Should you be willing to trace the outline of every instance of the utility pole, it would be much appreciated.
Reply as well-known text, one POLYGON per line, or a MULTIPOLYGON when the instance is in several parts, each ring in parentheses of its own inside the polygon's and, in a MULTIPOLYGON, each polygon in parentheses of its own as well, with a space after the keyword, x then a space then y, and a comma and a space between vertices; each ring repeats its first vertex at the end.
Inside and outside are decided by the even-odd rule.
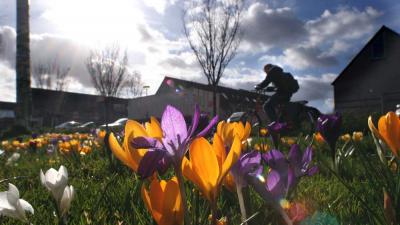
POLYGON ((148 89, 151 87, 149 85, 145 85, 144 87, 143 85, 143 89, 145 89, 146 97, 148 94, 148 89))

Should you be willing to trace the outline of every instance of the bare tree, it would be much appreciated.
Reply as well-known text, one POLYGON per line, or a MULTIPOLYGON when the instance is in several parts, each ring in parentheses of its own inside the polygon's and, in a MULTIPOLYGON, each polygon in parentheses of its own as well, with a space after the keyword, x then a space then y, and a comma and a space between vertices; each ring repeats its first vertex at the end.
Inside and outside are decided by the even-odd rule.
POLYGON ((57 59, 52 62, 42 63, 38 63, 33 66, 33 72, 32 74, 36 87, 46 89, 53 89, 59 91, 63 91, 67 90, 68 86, 68 81, 67 76, 70 70, 70 67, 64 67, 60 65, 57 59))
POLYGON ((107 47, 100 51, 92 51, 86 60, 85 64, 89 74, 90 74, 92 83, 97 91, 104 97, 105 108, 105 112, 106 128, 108 131, 108 107, 109 97, 117 97, 120 95, 124 85, 127 80, 127 66, 128 60, 126 50, 121 57, 119 46, 115 45, 111 46, 107 47))
POLYGON ((212 86, 213 90, 213 111, 215 116, 217 114, 216 97, 217 87, 223 74, 225 69, 230 62, 234 58, 241 39, 240 24, 241 13, 243 8, 242 0, 226 0, 222 1, 218 0, 192 0, 192 3, 187 5, 184 11, 183 20, 185 34, 190 46, 198 61, 208 81, 208 84, 212 86))
POLYGON ((135 71, 133 72, 128 74, 126 81, 124 84, 124 89, 126 92, 126 96, 129 97, 137 97, 142 96, 143 92, 143 88, 144 84, 141 79, 141 75, 139 72, 135 71))

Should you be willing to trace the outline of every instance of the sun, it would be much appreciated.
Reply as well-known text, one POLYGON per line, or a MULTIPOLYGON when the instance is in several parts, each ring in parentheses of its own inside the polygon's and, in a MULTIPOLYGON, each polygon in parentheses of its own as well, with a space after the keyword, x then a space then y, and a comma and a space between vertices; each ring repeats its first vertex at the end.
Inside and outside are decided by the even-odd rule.
POLYGON ((42 17, 50 22, 58 32, 70 38, 76 39, 87 44, 92 44, 116 42, 123 44, 135 43, 139 41, 140 35, 137 30, 137 26, 144 23, 144 16, 137 2, 130 0, 49 0, 46 5, 46 9, 42 15, 42 17))

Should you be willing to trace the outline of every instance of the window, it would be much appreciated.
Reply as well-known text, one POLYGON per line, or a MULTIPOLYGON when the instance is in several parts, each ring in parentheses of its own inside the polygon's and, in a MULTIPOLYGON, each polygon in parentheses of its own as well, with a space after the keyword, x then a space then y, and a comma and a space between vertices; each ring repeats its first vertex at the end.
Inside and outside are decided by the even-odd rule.
POLYGON ((384 57, 384 37, 383 33, 380 33, 375 39, 372 44, 372 54, 371 58, 374 59, 380 59, 384 57))

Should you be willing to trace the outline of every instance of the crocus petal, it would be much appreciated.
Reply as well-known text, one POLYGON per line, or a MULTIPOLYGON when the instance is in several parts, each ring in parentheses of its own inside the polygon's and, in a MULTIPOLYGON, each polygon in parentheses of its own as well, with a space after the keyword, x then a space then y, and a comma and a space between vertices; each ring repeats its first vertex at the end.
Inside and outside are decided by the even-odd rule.
POLYGON ((249 122, 246 122, 244 129, 243 137, 241 139, 242 141, 247 139, 250 135, 251 131, 251 126, 249 122))
POLYGON ((263 158, 272 169, 275 169, 280 171, 288 169, 287 168, 288 164, 283 153, 277 150, 273 149, 272 150, 268 152, 263 154, 263 158))
POLYGON ((295 164, 296 165, 300 166, 301 164, 301 156, 300 152, 299 147, 297 144, 293 144, 290 149, 288 156, 288 158, 290 162, 295 164))
POLYGON ((147 133, 150 137, 152 137, 160 139, 163 137, 163 133, 159 122, 158 121, 155 117, 151 116, 150 118, 150 122, 147 122, 146 121, 145 126, 147 133))
POLYGON ((200 110, 198 104, 195 104, 195 110, 192 118, 192 122, 190 128, 188 137, 189 135, 189 137, 193 136, 193 135, 196 130, 197 129, 200 117, 200 110))
POLYGON ((9 188, 7 192, 7 199, 10 205, 14 206, 16 205, 18 200, 19 200, 19 191, 16 186, 10 183, 9 184, 9 188))
POLYGON ((49 190, 50 190, 48 186, 47 188, 46 182, 46 179, 44 174, 41 168, 40 173, 40 178, 42 185, 48 189, 49 190))
POLYGON ((233 164, 235 164, 238 160, 241 154, 241 142, 240 140, 237 136, 235 137, 230 150, 223 164, 221 172, 219 179, 219 181, 221 181, 229 171, 233 164))
POLYGON ((10 204, 8 200, 8 196, 7 198, 8 192, 6 191, 2 192, 0 192, 0 209, 7 209, 11 210, 15 208, 11 205, 10 204))
POLYGON ((146 148, 152 148, 161 147, 161 143, 155 138, 149 137, 135 137, 137 138, 133 138, 131 142, 132 146, 137 149, 146 148))
POLYGON ((210 144, 206 139, 202 138, 198 138, 194 140, 190 146, 190 156, 192 168, 198 176, 198 180, 200 184, 200 188, 205 196, 211 201, 213 201, 215 196, 211 196, 217 184, 218 178, 220 174, 218 164, 217 158, 210 144))
POLYGON ((218 134, 214 134, 213 143, 213 149, 217 157, 219 169, 221 170, 222 168, 223 162, 225 161, 226 157, 226 153, 225 149, 224 144, 221 138, 218 134))
POLYGON ((183 174, 187 179, 191 181, 198 187, 202 188, 203 186, 202 182, 200 179, 200 177, 193 168, 191 162, 185 157, 183 157, 182 164, 182 168, 183 174))
POLYGON ((182 224, 183 222, 183 208, 181 204, 180 203, 181 196, 180 195, 178 182, 177 182, 176 178, 173 178, 167 182, 164 192, 164 199, 162 207, 162 216, 160 225, 161 224, 182 224))
POLYGON ((21 207, 24 210, 22 211, 27 211, 31 213, 32 214, 34 214, 34 210, 31 204, 27 202, 27 201, 23 199, 19 199, 19 203, 21 207))
POLYGON ((187 138, 187 128, 185 120, 183 114, 177 109, 170 105, 168 105, 163 113, 161 123, 162 130, 164 131, 164 137, 167 141, 166 142, 172 141, 172 142, 176 148, 177 147, 187 138))
POLYGON ((317 173, 318 171, 318 167, 316 166, 311 167, 307 172, 307 175, 310 176, 311 176, 317 173))
POLYGON ((202 137, 206 135, 218 121, 218 116, 215 116, 204 129, 197 134, 197 137, 202 137))
POLYGON ((132 170, 137 171, 138 163, 132 160, 133 159, 128 156, 129 153, 127 149, 123 149, 118 142, 113 133, 112 132, 109 136, 109 142, 110 148, 114 155, 121 161, 126 165, 132 169, 132 170))
POLYGON ((132 120, 128 120, 125 126, 125 131, 124 129, 125 136, 123 144, 123 148, 126 150, 130 149, 131 148, 130 143, 131 139, 135 137, 142 136, 148 136, 148 135, 145 129, 141 124, 136 121, 132 120))
POLYGON ((63 194, 60 201, 60 209, 61 215, 65 215, 69 210, 73 196, 73 191, 74 191, 72 186, 66 186, 63 192, 63 194))
POLYGON ((393 153, 396 157, 399 157, 400 149, 400 120, 397 115, 393 112, 389 112, 384 116, 381 117, 378 122, 378 126, 379 132, 393 153))
POLYGON ((161 150, 149 150, 144 156, 141 161, 138 168, 138 173, 141 177, 143 179, 150 177, 156 171, 158 162, 164 157, 165 157, 165 151, 161 150))
MULTIPOLYGON (((143 184, 141 189, 141 193, 143 201, 144 201, 147 208, 150 212, 155 220, 156 221, 158 222, 159 221, 161 217, 161 213, 155 209, 153 207, 151 202, 150 195, 149 191, 146 189, 145 184, 143 184)), ((160 193, 159 191, 158 193, 160 193)))
POLYGON ((66 168, 67 167, 65 167, 62 165, 61 165, 58 171, 59 177, 63 179, 67 179, 68 181, 68 172, 66 168))
POLYGON ((307 169, 309 165, 312 160, 312 155, 313 151, 311 146, 308 146, 305 150, 303 154, 302 161, 302 168, 303 170, 307 170, 307 169))
POLYGON ((279 172, 275 170, 271 170, 268 175, 267 180, 267 185, 268 189, 274 197, 275 199, 279 199, 283 197, 285 192, 287 180, 286 182, 279 172))

